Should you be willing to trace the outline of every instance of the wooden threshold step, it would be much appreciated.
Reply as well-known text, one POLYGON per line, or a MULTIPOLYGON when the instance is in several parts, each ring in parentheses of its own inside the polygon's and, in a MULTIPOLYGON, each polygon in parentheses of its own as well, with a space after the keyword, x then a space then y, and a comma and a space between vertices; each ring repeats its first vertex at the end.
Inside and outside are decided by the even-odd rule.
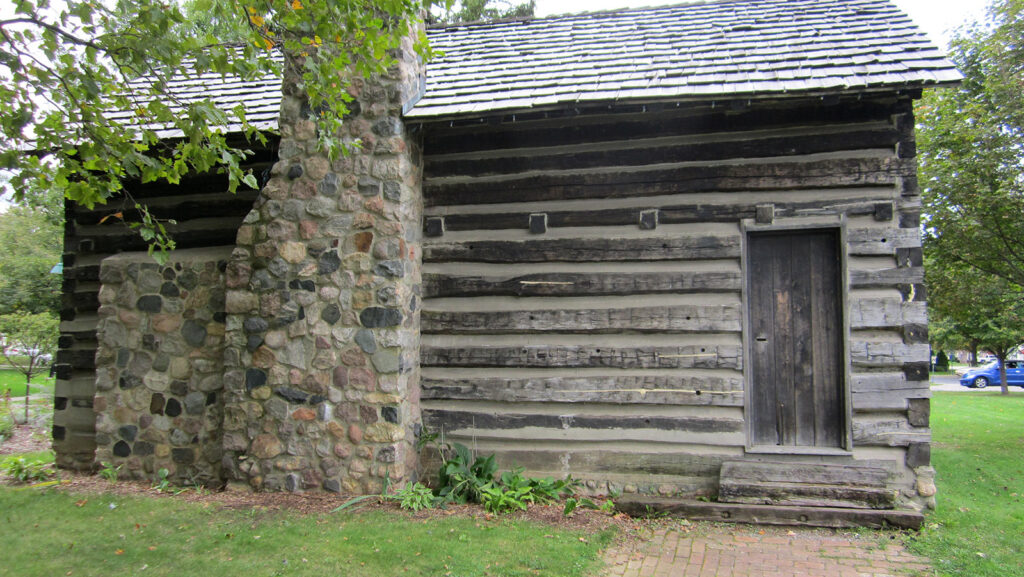
POLYGON ((722 464, 720 472, 720 487, 718 500, 723 503, 877 509, 891 509, 895 507, 897 493, 887 487, 889 472, 882 468, 852 465, 738 461, 729 461, 722 464))
POLYGON ((880 528, 919 529, 923 522, 923 514, 913 510, 885 510, 827 507, 786 506, 782 505, 756 505, 733 503, 707 502, 691 500, 657 497, 623 495, 615 501, 617 510, 635 517, 666 516, 698 520, 773 525, 842 528, 857 527, 880 528))

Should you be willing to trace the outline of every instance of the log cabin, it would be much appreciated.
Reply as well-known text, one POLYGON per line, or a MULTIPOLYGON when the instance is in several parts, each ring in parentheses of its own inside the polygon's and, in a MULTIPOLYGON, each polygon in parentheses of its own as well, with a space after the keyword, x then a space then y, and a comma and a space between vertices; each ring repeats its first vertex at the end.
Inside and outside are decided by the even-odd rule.
POLYGON ((316 133, 301 95, 273 81, 243 83, 217 77, 184 79, 176 88, 184 98, 209 96, 224 106, 243 102, 256 123, 279 134, 248 159, 263 188, 229 195, 222 175, 199 174, 177 186, 127 183, 130 193, 172 224, 178 248, 162 266, 146 256, 143 241, 102 218, 123 208, 67 206, 64 293, 53 436, 60 466, 87 470, 100 462, 123 463, 131 476, 147 477, 166 467, 177 480, 246 484, 257 490, 368 492, 429 476, 436 456, 420 450, 415 441, 434 434, 537 475, 574 476, 593 494, 616 494, 625 509, 662 508, 700 518, 817 524, 917 525, 935 493, 930 457, 927 325, 912 104, 925 88, 957 84, 961 75, 909 19, 887 0, 720 0, 673 6, 428 28, 430 42, 440 55, 425 65, 408 49, 387 77, 355 81, 345 137, 361 145, 352 155, 332 161, 316 150, 316 133))

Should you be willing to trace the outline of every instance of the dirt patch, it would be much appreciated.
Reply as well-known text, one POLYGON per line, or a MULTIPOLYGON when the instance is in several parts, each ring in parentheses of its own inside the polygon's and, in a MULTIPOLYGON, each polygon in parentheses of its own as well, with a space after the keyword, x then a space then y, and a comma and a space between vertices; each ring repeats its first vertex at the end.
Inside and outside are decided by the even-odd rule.
POLYGON ((51 449, 51 441, 46 435, 29 425, 18 425, 14 427, 12 436, 0 443, 0 455, 45 451, 51 449))

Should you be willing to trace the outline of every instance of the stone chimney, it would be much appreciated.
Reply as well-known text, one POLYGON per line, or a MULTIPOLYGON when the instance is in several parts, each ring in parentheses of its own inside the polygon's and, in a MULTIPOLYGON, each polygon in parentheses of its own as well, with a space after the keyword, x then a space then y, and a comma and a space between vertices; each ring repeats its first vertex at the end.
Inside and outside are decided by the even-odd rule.
POLYGON ((402 120, 402 113, 420 91, 425 68, 406 38, 396 64, 384 77, 353 81, 351 115, 345 120, 342 138, 359 143, 350 154, 332 162, 317 147, 317 130, 306 101, 293 79, 285 79, 279 159, 270 178, 241 227, 226 272, 226 311, 223 448, 223 468, 228 478, 265 490, 320 490, 349 493, 380 492, 387 478, 396 486, 417 479, 417 456, 413 446, 420 428, 419 393, 420 224, 422 211, 420 146, 402 120))

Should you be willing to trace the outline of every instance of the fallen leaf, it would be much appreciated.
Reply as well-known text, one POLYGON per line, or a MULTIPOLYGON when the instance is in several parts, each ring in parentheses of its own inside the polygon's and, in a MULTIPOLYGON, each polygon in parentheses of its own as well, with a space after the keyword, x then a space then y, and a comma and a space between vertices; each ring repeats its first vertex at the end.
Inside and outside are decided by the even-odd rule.
POLYGON ((116 555, 122 555, 124 554, 124 550, 122 549, 117 549, 115 552, 116 555))
POLYGON ((87 503, 87 499, 81 499, 83 500, 76 501, 74 504, 78 507, 82 507, 87 503))
POLYGON ((148 549, 150 551, 154 551, 158 548, 155 546, 149 546, 148 549))

